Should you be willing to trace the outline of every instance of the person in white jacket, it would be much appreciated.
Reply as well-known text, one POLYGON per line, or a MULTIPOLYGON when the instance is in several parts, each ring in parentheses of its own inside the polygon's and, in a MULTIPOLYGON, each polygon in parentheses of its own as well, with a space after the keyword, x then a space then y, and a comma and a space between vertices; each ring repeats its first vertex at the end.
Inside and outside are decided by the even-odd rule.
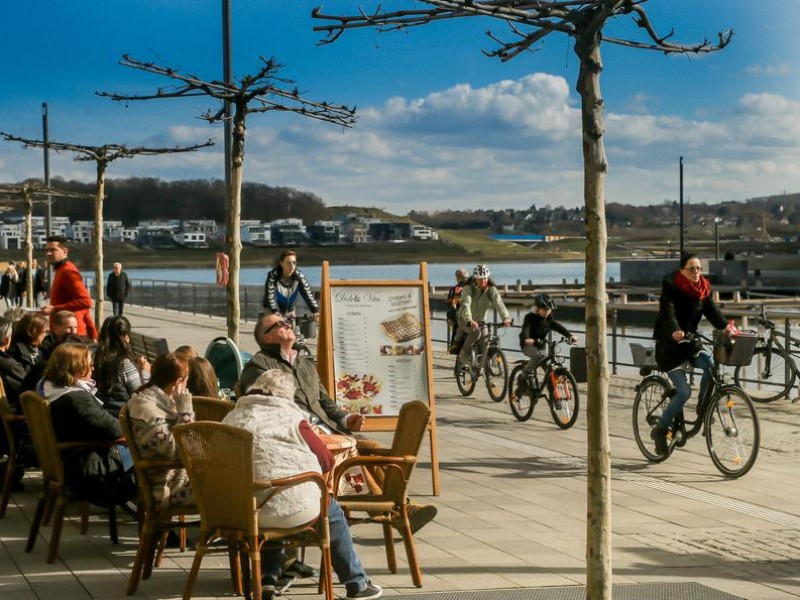
MULTIPOLYGON (((251 431, 254 437, 254 465, 256 478, 271 479, 290 476, 305 472, 327 473, 334 466, 334 460, 324 443, 311 428, 302 409, 294 402, 295 384, 293 375, 278 369, 270 369, 261 374, 249 388, 246 395, 238 399, 235 407, 222 422, 251 431)), ((329 497, 329 520, 333 569, 347 590, 347 598, 353 600, 370 600, 381 597, 383 589, 370 583, 356 552, 346 518, 335 499, 329 497)), ((259 525, 265 527, 294 527, 314 520, 319 514, 319 487, 311 482, 280 491, 270 497, 259 511, 259 525)), ((268 596, 277 583, 283 560, 283 549, 268 552, 262 559, 264 587, 268 596)))

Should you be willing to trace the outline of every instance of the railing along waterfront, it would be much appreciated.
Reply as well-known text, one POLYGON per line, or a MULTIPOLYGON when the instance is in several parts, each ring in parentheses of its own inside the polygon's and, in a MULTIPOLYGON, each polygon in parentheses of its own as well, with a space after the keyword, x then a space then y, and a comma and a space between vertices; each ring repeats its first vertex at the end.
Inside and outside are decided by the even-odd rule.
MULTIPOLYGON (((128 303, 152 308, 219 317, 226 317, 226 289, 212 284, 158 280, 134 280, 128 303)), ((629 344, 634 343, 653 346, 652 325, 656 318, 657 303, 652 302, 645 304, 617 304, 609 310, 607 325, 609 361, 613 374, 618 374, 622 369, 631 374, 634 369, 629 344)), ((254 322, 262 311, 263 285, 241 285, 240 290, 241 315, 243 322, 254 322)), ((447 324, 442 312, 434 310, 431 315, 432 327, 432 340, 441 351, 447 348, 447 324)), ((759 309, 733 309, 723 304, 723 312, 728 317, 738 319, 741 329, 755 329, 759 309)), ((517 342, 521 323, 517 323, 501 337, 501 343, 510 360, 524 359, 517 342)), ((769 310, 769 317, 776 322, 781 321, 781 330, 788 333, 800 318, 800 314, 777 310, 769 310)), ((573 325, 577 322, 563 314, 578 307, 568 300, 560 303, 560 319, 567 323, 573 333, 584 336, 585 328, 573 325)), ((759 304, 759 300, 753 298, 753 305, 759 304)))

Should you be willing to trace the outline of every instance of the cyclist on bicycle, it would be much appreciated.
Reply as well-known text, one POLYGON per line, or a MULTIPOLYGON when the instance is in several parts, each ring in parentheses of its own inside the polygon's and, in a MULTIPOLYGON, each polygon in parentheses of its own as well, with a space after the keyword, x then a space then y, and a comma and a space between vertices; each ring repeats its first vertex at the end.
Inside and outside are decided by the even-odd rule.
MULTIPOLYGON (((569 339, 572 344, 577 343, 578 338, 560 323, 553 318, 552 313, 556 308, 556 304, 548 294, 540 293, 534 297, 535 307, 525 316, 520 334, 520 346, 523 354, 530 359, 522 370, 526 373, 531 373, 547 357, 546 350, 548 335, 552 329, 564 337, 569 339)), ((522 385, 526 385, 527 377, 520 378, 522 385)))
POLYGON ((680 270, 667 274, 663 279, 658 318, 655 325, 653 336, 656 341, 656 362, 659 369, 665 372, 674 386, 675 390, 658 423, 651 433, 658 454, 667 454, 668 446, 666 438, 667 430, 676 416, 681 412, 691 393, 686 374, 681 365, 687 361, 694 367, 703 370, 698 398, 703 398, 709 384, 710 372, 713 367, 712 359, 708 352, 704 351, 700 342, 692 339, 703 316, 717 329, 722 330, 728 327, 725 319, 712 298, 710 282, 702 275, 702 268, 699 258, 693 254, 685 254, 681 259, 680 270))
POLYGON ((317 321, 319 314, 319 309, 313 293, 303 273, 297 269, 297 253, 290 250, 281 253, 275 267, 269 271, 265 284, 265 292, 262 305, 269 313, 276 313, 291 318, 295 316, 295 307, 299 296, 301 296, 317 321))
POLYGON ((477 264, 473 271, 473 275, 462 288, 461 303, 457 316, 459 329, 466 337, 459 353, 461 364, 466 367, 470 364, 470 352, 474 344, 486 334, 479 323, 485 320, 487 310, 492 307, 502 316, 504 328, 511 325, 511 319, 495 284, 490 278, 490 271, 487 265, 477 264))

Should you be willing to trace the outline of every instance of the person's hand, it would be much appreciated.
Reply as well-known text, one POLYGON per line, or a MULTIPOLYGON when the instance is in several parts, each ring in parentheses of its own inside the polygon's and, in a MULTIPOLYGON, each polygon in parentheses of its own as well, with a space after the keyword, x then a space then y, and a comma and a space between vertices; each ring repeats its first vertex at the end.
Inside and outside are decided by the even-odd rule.
POLYGON ((149 372, 151 367, 149 361, 143 356, 137 356, 136 359, 137 366, 141 372, 149 372))
POLYGON ((177 413, 189 413, 193 412, 192 399, 192 393, 185 389, 185 383, 184 388, 178 391, 178 387, 176 384, 176 390, 173 394, 176 406, 177 413))
POLYGON ((509 318, 503 320, 503 327, 510 327, 512 324, 512 320, 509 318))
POLYGON ((578 343, 578 339, 576 335, 572 334, 569 339, 571 345, 572 343, 573 345, 578 343))
POLYGON ((672 338, 677 342, 684 340, 686 336, 684 332, 680 330, 679 330, 672 332, 672 338))
POLYGON ((524 340, 524 344, 525 346, 529 346, 535 344, 535 340, 531 338, 528 338, 524 340))
POLYGON ((50 315, 53 311, 53 306, 49 304, 46 305, 40 308, 40 312, 41 312, 45 315, 50 315))
POLYGON ((320 313, 318 312, 312 315, 315 322, 319 322, 320 317, 320 313))
POLYGON ((474 331, 479 329, 479 326, 478 322, 473 320, 473 321, 470 322, 470 328, 474 331))
POLYGON ((365 416, 358 414, 352 414, 347 417, 346 423, 348 430, 352 432, 356 432, 361 431, 365 421, 365 416))

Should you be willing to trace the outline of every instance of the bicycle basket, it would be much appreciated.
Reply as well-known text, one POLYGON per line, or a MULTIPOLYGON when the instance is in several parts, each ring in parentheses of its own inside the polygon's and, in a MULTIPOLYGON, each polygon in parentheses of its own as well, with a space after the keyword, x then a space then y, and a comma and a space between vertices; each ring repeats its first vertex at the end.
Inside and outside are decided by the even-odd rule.
POLYGON ((655 348, 636 343, 631 343, 630 347, 634 366, 639 368, 650 367, 657 367, 655 356, 655 348))
POLYGON ((713 347, 714 358, 717 363, 728 366, 747 366, 751 364, 754 350, 759 337, 753 333, 740 333, 734 336, 727 335, 721 330, 715 330, 713 335, 714 349, 713 347))

